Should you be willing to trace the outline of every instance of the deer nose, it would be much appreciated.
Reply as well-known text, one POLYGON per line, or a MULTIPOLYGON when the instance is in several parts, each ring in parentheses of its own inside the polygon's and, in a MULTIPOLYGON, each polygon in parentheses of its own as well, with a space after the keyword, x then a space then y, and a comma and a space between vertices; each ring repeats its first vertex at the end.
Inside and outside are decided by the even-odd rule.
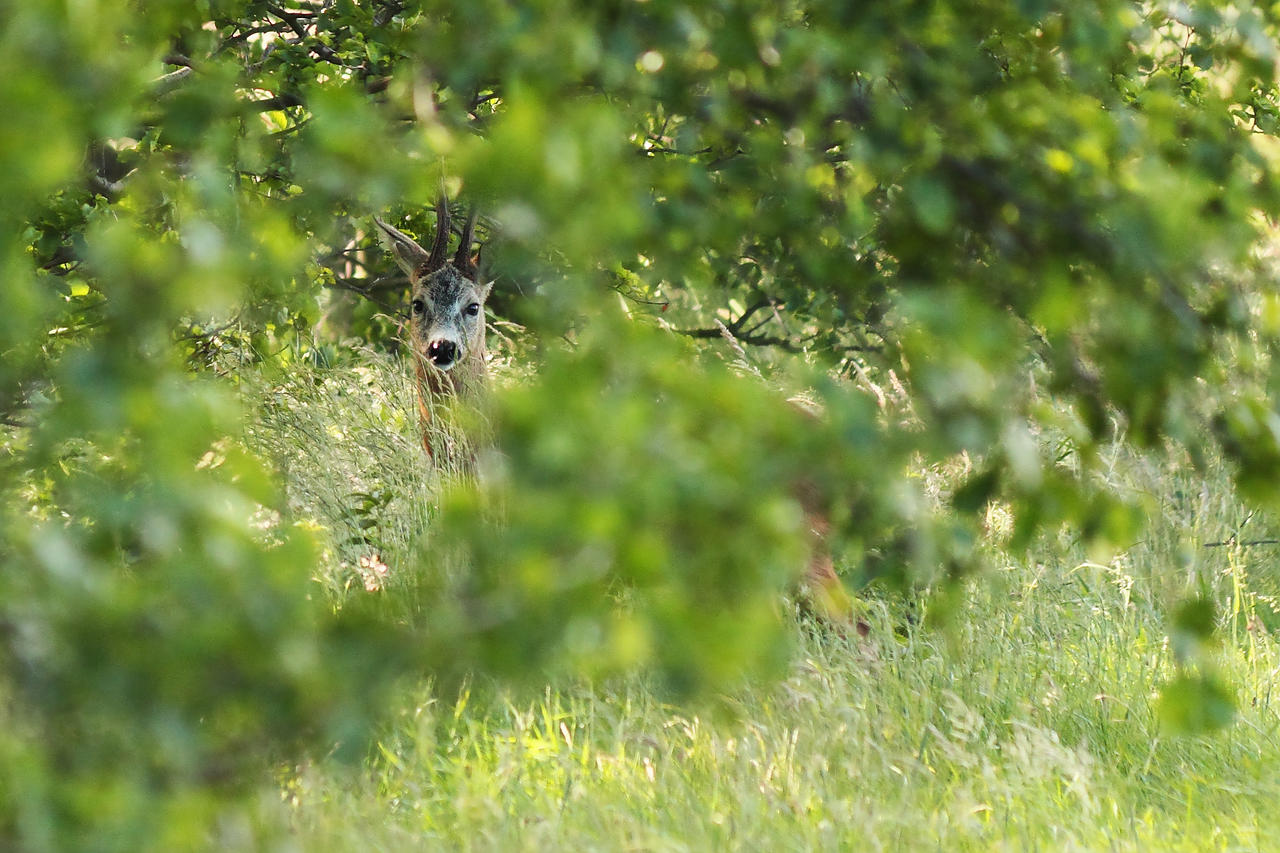
POLYGON ((430 343, 427 350, 427 356, 434 365, 440 368, 449 368, 458 357, 459 349, 457 344, 452 341, 440 339, 430 343))

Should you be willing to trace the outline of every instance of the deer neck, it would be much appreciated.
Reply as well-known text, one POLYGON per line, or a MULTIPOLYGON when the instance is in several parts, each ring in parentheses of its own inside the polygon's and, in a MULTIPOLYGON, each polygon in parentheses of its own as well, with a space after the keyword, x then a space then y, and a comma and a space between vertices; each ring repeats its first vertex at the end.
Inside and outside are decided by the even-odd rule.
POLYGON ((468 355, 448 372, 432 368, 421 357, 417 362, 416 373, 419 396, 419 411, 422 445, 429 458, 434 462, 438 451, 448 454, 454 440, 446 438, 442 447, 435 446, 449 433, 451 420, 450 409, 457 401, 467 405, 478 405, 487 384, 487 367, 484 340, 483 335, 477 344, 468 348, 468 355), (439 425, 445 427, 442 435, 438 430, 439 425))

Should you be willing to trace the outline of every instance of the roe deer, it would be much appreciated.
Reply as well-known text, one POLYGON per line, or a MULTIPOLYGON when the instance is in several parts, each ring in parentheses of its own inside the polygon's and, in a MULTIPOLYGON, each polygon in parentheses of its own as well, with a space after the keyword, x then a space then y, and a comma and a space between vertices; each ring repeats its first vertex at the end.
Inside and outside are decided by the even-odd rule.
POLYGON ((447 461, 466 468, 474 452, 454 429, 442 429, 433 422, 457 403, 477 406, 487 383, 484 304, 493 284, 479 282, 477 265, 471 254, 476 218, 473 209, 462 230, 460 242, 452 261, 446 259, 451 230, 447 198, 442 197, 437 205, 437 228, 430 253, 404 233, 375 217, 381 239, 409 278, 411 293, 410 342, 415 362, 422 444, 433 463, 442 452, 447 461))
POLYGON ((808 608, 824 621, 841 628, 852 627, 859 636, 866 637, 870 631, 869 625, 855 615, 854 602, 837 574, 828 542, 831 526, 829 518, 821 508, 817 493, 812 483, 802 482, 792 488, 803 510, 808 535, 809 557, 800 591, 808 608))
MULTIPOLYGON (((809 478, 803 478, 791 485, 791 491, 803 510, 808 537, 809 558, 800 590, 804 602, 820 619, 839 627, 853 627, 859 636, 866 637, 871 629, 865 622, 855 616, 853 601, 836 572, 829 542, 831 523, 824 507, 823 496, 816 482, 809 478)), ((796 397, 789 401, 793 409, 813 423, 819 420, 818 414, 796 397)))

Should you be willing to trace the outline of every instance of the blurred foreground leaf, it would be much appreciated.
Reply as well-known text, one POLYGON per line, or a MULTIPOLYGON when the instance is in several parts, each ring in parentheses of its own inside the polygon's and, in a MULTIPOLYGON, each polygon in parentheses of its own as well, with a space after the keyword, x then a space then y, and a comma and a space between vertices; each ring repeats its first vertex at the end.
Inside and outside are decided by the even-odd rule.
POLYGON ((1236 704, 1234 691, 1217 677, 1203 674, 1182 674, 1161 687, 1156 709, 1158 719, 1162 727, 1173 734, 1197 735, 1215 732, 1231 724, 1236 714, 1236 704))

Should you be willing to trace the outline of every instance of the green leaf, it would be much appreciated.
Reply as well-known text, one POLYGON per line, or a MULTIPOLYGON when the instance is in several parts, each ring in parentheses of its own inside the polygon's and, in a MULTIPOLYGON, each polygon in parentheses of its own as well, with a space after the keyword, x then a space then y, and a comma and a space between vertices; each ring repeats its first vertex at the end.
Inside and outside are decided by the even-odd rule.
POLYGON ((1233 722, 1236 712, 1236 702, 1232 691, 1216 677, 1203 674, 1184 674, 1176 677, 1161 688, 1156 705, 1156 714, 1162 728, 1172 734, 1185 735, 1210 734, 1224 729, 1233 722))

